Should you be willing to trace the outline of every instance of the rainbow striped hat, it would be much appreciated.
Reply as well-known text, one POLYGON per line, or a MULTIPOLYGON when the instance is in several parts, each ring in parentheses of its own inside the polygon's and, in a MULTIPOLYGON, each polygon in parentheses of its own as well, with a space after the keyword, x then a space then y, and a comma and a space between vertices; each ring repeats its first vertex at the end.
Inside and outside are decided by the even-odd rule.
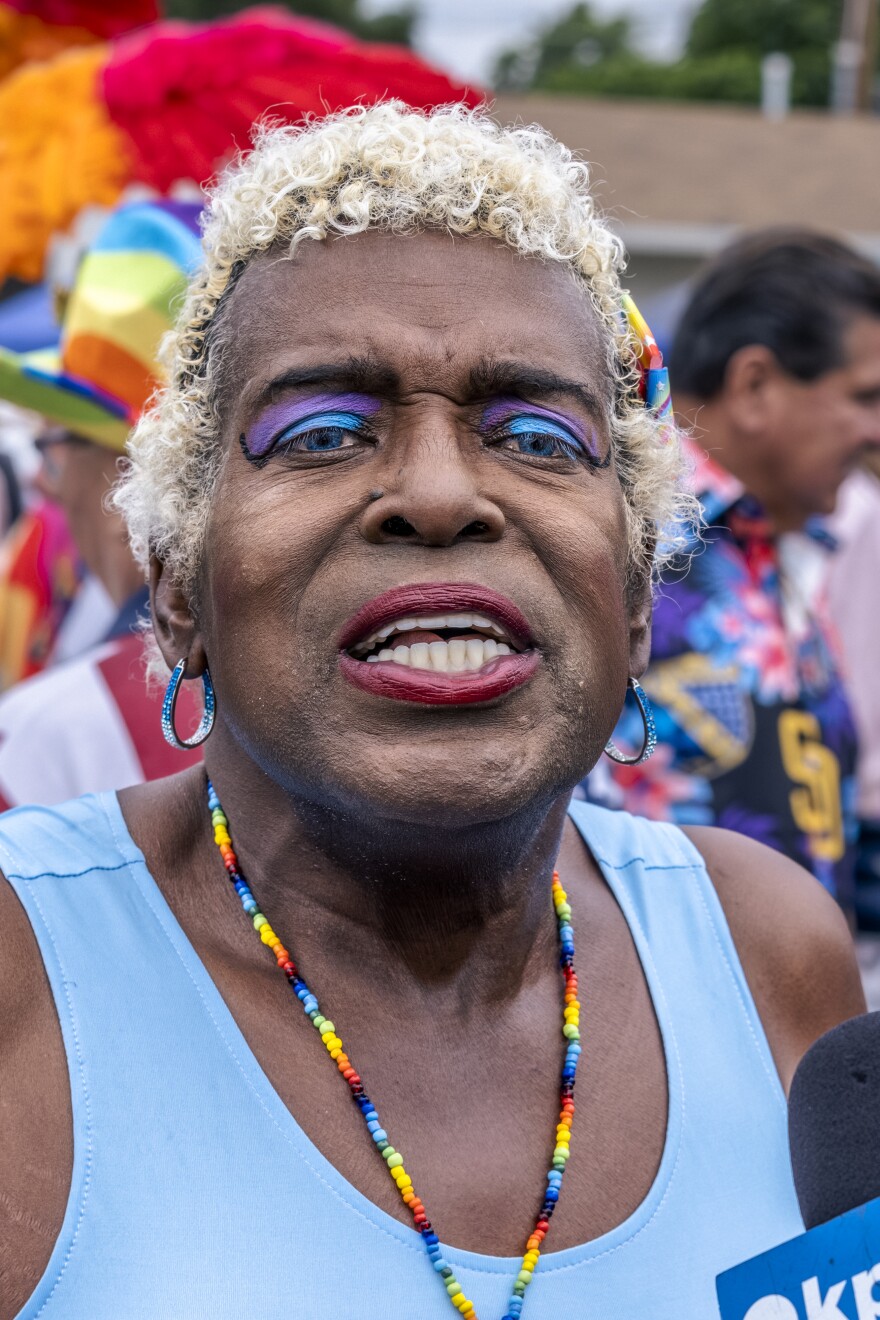
POLYGON ((43 415, 50 421, 109 448, 122 451, 131 430, 159 380, 156 356, 161 338, 172 325, 185 288, 201 257, 198 223, 201 205, 163 200, 125 205, 112 213, 81 262, 64 313, 58 348, 18 354, 0 348, 0 398, 43 415))

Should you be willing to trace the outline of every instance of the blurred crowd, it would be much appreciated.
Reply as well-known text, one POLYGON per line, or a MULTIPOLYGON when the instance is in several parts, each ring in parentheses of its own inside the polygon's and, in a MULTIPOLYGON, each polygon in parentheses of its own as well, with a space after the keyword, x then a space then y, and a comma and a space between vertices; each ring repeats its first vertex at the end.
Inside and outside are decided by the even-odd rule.
MULTIPOLYGON (((743 235, 696 277, 673 335, 669 357, 672 390, 703 518, 699 526, 684 529, 684 540, 656 592, 651 665, 643 681, 657 715, 658 750, 653 760, 637 767, 598 767, 585 786, 588 795, 607 804, 683 825, 713 824, 749 835, 801 862, 868 929, 880 928, 880 760, 880 686, 873 663, 878 641, 875 601, 880 552, 880 270, 834 237, 805 230, 772 230, 743 235)), ((640 720, 634 709, 624 714, 621 735, 637 743, 640 720)))

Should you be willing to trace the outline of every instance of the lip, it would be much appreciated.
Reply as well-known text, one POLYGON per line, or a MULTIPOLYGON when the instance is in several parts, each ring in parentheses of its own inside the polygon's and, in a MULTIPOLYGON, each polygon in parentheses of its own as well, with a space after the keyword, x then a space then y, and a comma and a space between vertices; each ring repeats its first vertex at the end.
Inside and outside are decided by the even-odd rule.
POLYGON ((339 664, 343 676, 354 686, 372 695, 398 700, 434 705, 455 705, 487 702, 505 695, 529 681, 541 662, 540 654, 535 650, 523 654, 504 656, 491 661, 480 670, 466 676, 454 677, 440 673, 415 669, 387 661, 370 664, 356 660, 345 652, 340 653, 339 664))
POLYGON ((531 647, 534 643, 531 630, 521 611, 507 598, 483 586, 469 583, 422 583, 393 588, 365 603, 344 626, 338 638, 338 647, 344 651, 385 624, 409 615, 468 610, 491 615, 504 626, 518 646, 531 647))
POLYGON ((523 614, 509 599, 488 588, 473 583, 423 583, 394 588, 365 603, 344 626, 338 638, 340 672, 352 685, 372 695, 430 705, 460 705, 492 701, 520 687, 532 677, 541 662, 540 653, 535 649, 494 659, 475 672, 454 677, 433 671, 416 669, 386 661, 369 664, 349 656, 348 648, 384 625, 404 616, 469 610, 490 616, 503 626, 517 646, 534 648, 533 634, 523 614))

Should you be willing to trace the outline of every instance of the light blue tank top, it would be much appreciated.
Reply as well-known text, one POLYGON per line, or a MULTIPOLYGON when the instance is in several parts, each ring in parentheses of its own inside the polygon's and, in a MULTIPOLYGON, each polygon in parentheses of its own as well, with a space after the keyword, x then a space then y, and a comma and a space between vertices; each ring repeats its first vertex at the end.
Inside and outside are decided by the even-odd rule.
MULTIPOLYGON (((453 1312, 415 1232, 370 1202, 342 1177, 309 1140, 274 1091, 150 874, 124 823, 114 794, 103 794, 56 808, 24 808, 0 817, 0 866, 15 888, 36 933, 60 1018, 70 1071, 74 1142, 72 1185, 63 1225, 47 1269, 18 1320, 278 1320, 307 1316, 311 1320, 449 1320, 453 1312)), ((785 1098, 724 917, 700 856, 679 830, 575 802, 570 812, 622 909, 642 962, 661 1030, 669 1078, 668 1130, 660 1167, 645 1200, 626 1221, 597 1240, 542 1256, 526 1299, 524 1320, 712 1320, 718 1316, 713 1283, 717 1272, 802 1231, 788 1163, 785 1098)), ((482 1320, 499 1320, 519 1261, 449 1248, 446 1254, 482 1320)), ((578 1088, 590 1086, 589 988, 585 988, 584 1045, 578 1088)), ((523 1188, 523 1224, 533 1211, 534 1188, 523 1188)))

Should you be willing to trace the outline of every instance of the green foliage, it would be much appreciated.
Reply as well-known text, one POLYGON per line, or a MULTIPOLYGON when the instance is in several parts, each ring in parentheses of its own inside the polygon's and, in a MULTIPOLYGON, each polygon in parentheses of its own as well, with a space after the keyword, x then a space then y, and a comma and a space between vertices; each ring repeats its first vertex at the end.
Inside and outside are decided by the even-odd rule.
POLYGON ((526 47, 506 51, 498 59, 494 74, 494 85, 500 89, 527 87, 549 87, 557 75, 564 75, 570 70, 589 70, 607 62, 628 58, 631 53, 629 20, 625 18, 603 21, 593 16, 589 4, 579 3, 562 19, 544 29, 537 40, 526 47))
MULTIPOLYGON (((819 106, 828 105, 831 70, 831 48, 840 36, 843 0, 704 0, 692 21, 686 48, 686 60, 708 60, 730 52, 747 55, 757 66, 764 55, 777 51, 785 52, 794 60, 792 99, 795 104, 819 106)), ((760 99, 758 92, 750 100, 760 99)))
POLYGON ((542 89, 553 92, 616 97, 679 100, 722 100, 730 102, 752 103, 760 93, 760 70, 754 59, 740 52, 735 52, 702 60, 683 60, 673 65, 662 64, 630 54, 586 70, 569 66, 560 68, 544 82, 542 89))
POLYGON ((687 56, 698 58, 736 49, 758 56, 781 50, 793 56, 800 50, 825 51, 839 38, 841 19, 841 0, 704 0, 692 21, 686 48, 687 56))
POLYGON ((704 0, 693 17, 683 58, 675 63, 663 63, 647 59, 634 50, 629 20, 598 20, 588 3, 577 4, 566 16, 544 29, 529 46, 503 53, 495 69, 495 86, 499 89, 539 90, 584 95, 711 101, 757 104, 761 93, 761 61, 764 55, 779 50, 791 56, 794 66, 791 100, 799 106, 828 106, 832 47, 839 36, 842 0, 704 0))
MULTIPOLYGON (((407 6, 399 10, 368 17, 360 13, 359 0, 285 0, 285 7, 297 14, 317 19, 341 27, 366 40, 410 45, 416 13, 414 8, 407 6)), ((236 13, 247 6, 248 0, 165 0, 162 10, 169 18, 182 18, 203 21, 236 13)))

